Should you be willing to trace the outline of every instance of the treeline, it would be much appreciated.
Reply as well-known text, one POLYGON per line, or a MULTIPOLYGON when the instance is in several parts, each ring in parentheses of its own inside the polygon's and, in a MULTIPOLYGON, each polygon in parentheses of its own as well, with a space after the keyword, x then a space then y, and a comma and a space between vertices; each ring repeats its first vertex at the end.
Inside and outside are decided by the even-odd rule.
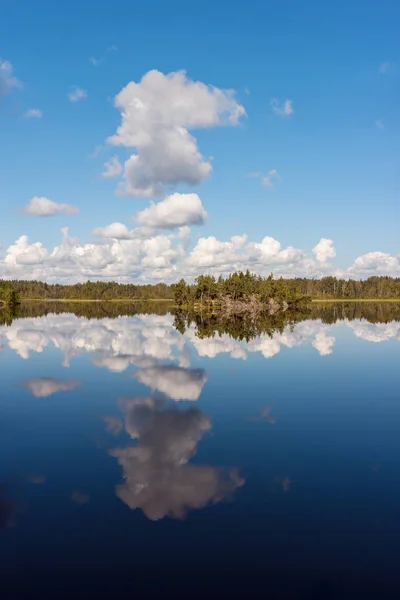
POLYGON ((300 299, 356 299, 400 299, 400 278, 394 278, 386 276, 374 276, 364 280, 345 280, 330 276, 319 279, 298 278, 288 279, 274 279, 272 273, 267 279, 248 272, 236 272, 230 275, 225 279, 221 277, 217 279, 209 275, 201 275, 191 285, 182 280, 174 286, 174 293, 175 301, 178 306, 188 306, 196 303, 205 304, 215 301, 224 297, 229 297, 233 300, 244 300, 255 295, 262 303, 271 298, 290 303, 294 303, 300 299))
POLYGON ((0 280, 0 308, 4 307, 11 308, 15 307, 19 302, 19 295, 14 286, 9 282, 0 280))
POLYGON ((329 276, 319 279, 298 278, 290 279, 274 279, 272 275, 266 278, 248 272, 236 272, 225 278, 218 278, 208 275, 200 275, 193 284, 186 283, 183 279, 175 285, 160 283, 153 285, 122 284, 114 282, 90 281, 70 285, 48 284, 40 281, 20 280, 0 280, 0 304, 14 302, 25 299, 80 300, 141 300, 158 299, 163 300, 174 299, 178 305, 200 302, 209 302, 223 296, 228 296, 234 300, 241 300, 257 294, 261 301, 272 297, 288 301, 301 297, 309 297, 317 299, 400 299, 400 278, 374 276, 364 280, 345 280, 329 276))
POLYGON ((22 300, 27 299, 31 300, 36 299, 69 300, 97 300, 101 301, 112 300, 124 300, 173 299, 173 291, 172 286, 162 283, 151 285, 122 284, 114 282, 90 281, 69 285, 53 284, 49 284, 39 281, 22 280, 0 281, 0 290, 3 285, 12 288, 19 296, 22 300))
POLYGON ((291 280, 295 288, 297 294, 309 296, 318 299, 400 299, 400 278, 394 278, 387 276, 372 276, 365 280, 341 279, 332 276, 328 276, 320 279, 296 278, 291 280))

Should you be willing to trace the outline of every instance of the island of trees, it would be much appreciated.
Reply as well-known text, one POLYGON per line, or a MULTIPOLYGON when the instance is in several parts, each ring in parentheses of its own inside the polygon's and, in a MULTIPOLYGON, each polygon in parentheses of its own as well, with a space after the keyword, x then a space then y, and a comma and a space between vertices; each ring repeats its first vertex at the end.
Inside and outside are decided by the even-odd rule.
POLYGON ((306 296, 302 296, 297 293, 294 280, 286 281, 282 279, 275 280, 272 274, 265 278, 253 274, 248 271, 244 273, 240 271, 230 275, 225 279, 221 276, 217 279, 210 275, 201 275, 196 278, 194 284, 190 285, 182 278, 174 287, 174 295, 175 303, 178 308, 195 312, 206 310, 217 311, 229 315, 245 313, 263 313, 274 314, 281 311, 285 311, 289 308, 294 309, 303 306, 311 300, 306 296))

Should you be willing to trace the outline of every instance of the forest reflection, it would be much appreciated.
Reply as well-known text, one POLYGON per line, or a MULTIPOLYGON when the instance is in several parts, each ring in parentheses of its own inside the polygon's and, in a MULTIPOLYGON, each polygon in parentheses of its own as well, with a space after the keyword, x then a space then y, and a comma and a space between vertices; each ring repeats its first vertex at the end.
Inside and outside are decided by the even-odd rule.
MULTIPOLYGON (((335 326, 340 323, 352 330, 355 336, 369 342, 380 342, 391 339, 400 340, 400 303, 353 303, 313 304, 300 312, 287 312, 255 318, 244 315, 226 319, 204 314, 189 314, 176 311, 171 304, 165 303, 62 303, 55 302, 43 303, 27 302, 20 305, 19 312, 7 316, 0 325, 0 344, 27 360, 33 353, 42 353, 45 348, 53 346, 63 355, 62 365, 69 366, 70 358, 90 352, 92 365, 117 373, 133 368, 135 379, 145 385, 152 381, 152 387, 164 393, 166 389, 171 390, 171 397, 179 397, 181 388, 190 389, 189 398, 196 400, 206 377, 201 371, 188 371, 194 350, 198 356, 212 358, 222 353, 230 354, 232 358, 246 360, 248 353, 258 352, 268 359, 280 352, 282 346, 290 348, 309 342, 322 357, 332 354, 335 344, 335 326)), ((53 388, 62 390, 66 382, 43 379, 28 386, 32 393, 40 395, 52 393, 53 388)))

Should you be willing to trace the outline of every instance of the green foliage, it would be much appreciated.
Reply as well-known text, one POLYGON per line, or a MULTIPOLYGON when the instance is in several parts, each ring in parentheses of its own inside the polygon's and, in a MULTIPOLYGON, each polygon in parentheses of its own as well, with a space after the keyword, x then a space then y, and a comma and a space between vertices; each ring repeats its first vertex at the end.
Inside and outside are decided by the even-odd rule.
POLYGON ((160 283, 153 285, 120 284, 115 282, 89 281, 85 283, 79 283, 71 285, 49 284, 40 281, 18 280, 8 282, 0 280, 0 290, 7 287, 11 287, 19 295, 21 299, 35 299, 70 300, 74 299, 85 300, 124 300, 173 299, 173 287, 164 283, 160 283))
POLYGON ((244 302, 250 299, 255 299, 262 303, 267 303, 269 299, 273 299, 290 304, 302 301, 292 281, 287 282, 282 279, 274 280, 272 273, 266 279, 251 273, 248 269, 245 273, 240 271, 232 273, 225 280, 221 275, 217 282, 214 276, 206 275, 201 275, 197 277, 193 285, 189 285, 182 279, 174 288, 175 304, 179 307, 189 307, 198 304, 202 307, 215 307, 225 299, 244 302))
POLYGON ((0 281, 0 307, 6 307, 11 309, 18 305, 19 301, 19 295, 17 291, 12 284, 6 281, 0 281))

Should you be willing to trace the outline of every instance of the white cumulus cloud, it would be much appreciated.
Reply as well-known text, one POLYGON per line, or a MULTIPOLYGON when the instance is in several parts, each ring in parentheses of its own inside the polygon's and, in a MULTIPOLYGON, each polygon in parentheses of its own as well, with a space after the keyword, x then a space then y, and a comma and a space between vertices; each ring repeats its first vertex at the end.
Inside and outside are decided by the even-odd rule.
POLYGON ((241 116, 245 114, 244 107, 237 103, 232 90, 224 90, 188 79, 184 71, 170 73, 166 75, 156 70, 152 70, 145 74, 139 83, 132 81, 125 86, 115 98, 115 106, 121 111, 122 121, 115 134, 108 138, 108 142, 113 145, 137 149, 124 164, 124 179, 120 192, 126 195, 146 197, 155 197, 163 194, 165 187, 183 182, 192 185, 200 183, 210 175, 212 168, 210 161, 203 158, 198 148, 196 139, 189 133, 190 129, 208 128, 220 125, 237 125, 241 116))
POLYGON ((327 263, 328 259, 336 257, 336 252, 333 241, 329 239, 325 238, 321 238, 318 244, 313 248, 313 252, 315 255, 317 260, 321 263, 327 263))
POLYGON ((100 237, 108 238, 123 239, 129 239, 132 237, 131 233, 128 229, 124 224, 118 222, 114 222, 105 227, 101 228, 97 228, 92 231, 92 235, 100 237))
POLYGON ((22 210, 27 214, 37 216, 46 217, 56 215, 61 213, 66 214, 75 214, 79 213, 79 209, 76 207, 68 204, 55 202, 44 197, 33 197, 28 203, 22 210))
POLYGON ((181 227, 187 225, 200 225, 205 221, 207 214, 198 195, 193 193, 187 194, 174 193, 163 200, 138 213, 135 218, 138 223, 144 226, 158 228, 172 228, 181 227))

